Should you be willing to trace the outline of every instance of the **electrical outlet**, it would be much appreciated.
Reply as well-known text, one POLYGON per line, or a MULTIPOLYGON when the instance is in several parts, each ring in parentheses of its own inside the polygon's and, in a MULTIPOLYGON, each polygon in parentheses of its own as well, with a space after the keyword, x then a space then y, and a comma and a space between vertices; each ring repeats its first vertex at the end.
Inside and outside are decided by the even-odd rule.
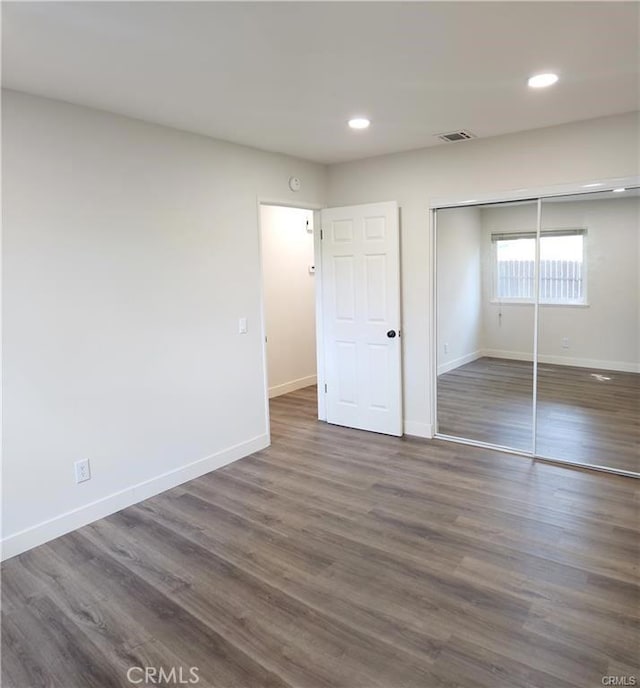
POLYGON ((90 465, 89 459, 82 460, 76 461, 74 465, 75 469, 75 475, 76 483, 87 481, 91 478, 90 465))
POLYGON ((569 349, 569 338, 565 337, 561 339, 561 345, 563 349, 569 349))
POLYGON ((446 343, 444 345, 444 352, 446 355, 449 351, 449 345, 450 344, 446 343))

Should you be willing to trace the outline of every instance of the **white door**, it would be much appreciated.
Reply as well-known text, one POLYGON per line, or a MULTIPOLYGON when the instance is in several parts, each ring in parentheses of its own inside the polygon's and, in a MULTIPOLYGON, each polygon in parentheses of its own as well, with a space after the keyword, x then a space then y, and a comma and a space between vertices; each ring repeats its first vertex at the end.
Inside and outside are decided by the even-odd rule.
POLYGON ((322 297, 327 421, 334 424, 399 436, 402 435, 402 393, 401 370, 399 228, 397 202, 388 202, 330 209, 322 210, 322 297))

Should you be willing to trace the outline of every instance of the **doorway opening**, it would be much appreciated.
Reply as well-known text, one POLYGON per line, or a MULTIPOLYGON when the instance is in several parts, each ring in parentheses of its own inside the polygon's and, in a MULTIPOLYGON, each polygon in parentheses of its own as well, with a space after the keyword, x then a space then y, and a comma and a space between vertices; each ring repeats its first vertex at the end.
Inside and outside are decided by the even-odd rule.
POLYGON ((296 398, 307 416, 335 425, 398 436, 403 433, 401 360, 399 216, 397 203, 393 201, 319 210, 262 200, 259 204, 260 241, 262 246, 264 359, 267 412, 272 430, 275 426, 270 412, 293 400, 292 412, 297 413, 296 398))
POLYGON ((263 285, 266 378, 269 398, 271 427, 277 421, 279 408, 286 410, 289 417, 294 408, 299 408, 301 413, 318 418, 317 381, 316 285, 314 235, 314 210, 273 204, 260 204, 260 230, 263 285))

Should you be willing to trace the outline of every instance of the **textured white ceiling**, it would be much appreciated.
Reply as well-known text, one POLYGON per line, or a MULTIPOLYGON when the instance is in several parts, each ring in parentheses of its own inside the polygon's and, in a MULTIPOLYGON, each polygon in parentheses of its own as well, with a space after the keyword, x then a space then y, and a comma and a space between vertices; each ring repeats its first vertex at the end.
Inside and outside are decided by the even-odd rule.
POLYGON ((327 163, 434 145, 466 145, 440 143, 433 134, 464 128, 484 137, 639 109, 639 4, 634 2, 472 2, 356 3, 79 2, 3 2, 3 84, 7 87, 83 104, 243 144, 327 163), (527 76, 542 71, 557 71, 561 82, 547 90, 535 91, 526 88, 527 76), (370 116, 373 124, 368 131, 352 132, 345 124, 352 115, 370 116))

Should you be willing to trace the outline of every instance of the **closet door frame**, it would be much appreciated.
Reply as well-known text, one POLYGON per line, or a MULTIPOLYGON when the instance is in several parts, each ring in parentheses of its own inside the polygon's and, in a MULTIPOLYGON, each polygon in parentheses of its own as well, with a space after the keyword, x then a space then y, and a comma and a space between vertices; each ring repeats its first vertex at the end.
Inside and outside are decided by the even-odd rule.
POLYGON ((432 198, 428 204, 428 223, 430 258, 429 282, 430 298, 429 336, 430 354, 428 364, 430 383, 428 396, 431 411, 430 424, 435 438, 460 444, 491 449, 543 462, 567 466, 574 468, 592 470, 638 478, 640 474, 633 472, 587 463, 576 463, 557 458, 537 455, 537 421, 538 364, 540 273, 539 269, 542 205, 545 199, 562 196, 571 196, 608 191, 621 187, 640 187, 640 176, 590 180, 568 184, 485 194, 473 194, 473 202, 456 198, 432 198), (537 205, 535 264, 534 279, 535 283, 533 351, 532 430, 532 450, 528 451, 475 440, 446 435, 438 432, 437 386, 437 337, 438 308, 437 279, 437 211, 452 208, 474 207, 479 205, 515 201, 535 201, 537 205))

